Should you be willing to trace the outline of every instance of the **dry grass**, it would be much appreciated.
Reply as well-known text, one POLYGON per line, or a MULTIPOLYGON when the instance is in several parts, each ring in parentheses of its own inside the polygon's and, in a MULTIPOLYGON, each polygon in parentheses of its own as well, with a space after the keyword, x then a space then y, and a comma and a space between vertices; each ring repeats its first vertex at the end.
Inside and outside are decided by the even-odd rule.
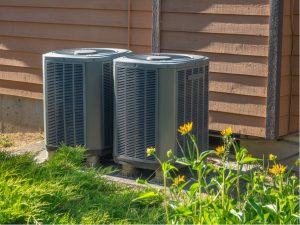
POLYGON ((0 146, 0 149, 4 149, 10 151, 15 151, 21 148, 26 146, 37 142, 43 140, 43 133, 37 132, 33 132, 35 133, 8 133, 2 134, 5 136, 11 141, 13 142, 13 145, 9 147, 5 147, 5 148, 0 146))

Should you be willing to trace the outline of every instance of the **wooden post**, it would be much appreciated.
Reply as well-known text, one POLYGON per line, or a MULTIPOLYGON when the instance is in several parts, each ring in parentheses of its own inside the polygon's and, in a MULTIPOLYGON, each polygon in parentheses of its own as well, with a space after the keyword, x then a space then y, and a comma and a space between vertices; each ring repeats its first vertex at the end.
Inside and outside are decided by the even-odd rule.
POLYGON ((160 20, 161 4, 161 0, 152 0, 152 52, 155 53, 159 53, 160 51, 160 20))
POLYGON ((269 41, 268 74, 268 81, 267 108, 266 131, 266 138, 272 140, 278 138, 279 128, 279 119, 280 97, 280 87, 281 65, 282 36, 283 10, 283 0, 272 0, 270 8, 269 31, 269 41))

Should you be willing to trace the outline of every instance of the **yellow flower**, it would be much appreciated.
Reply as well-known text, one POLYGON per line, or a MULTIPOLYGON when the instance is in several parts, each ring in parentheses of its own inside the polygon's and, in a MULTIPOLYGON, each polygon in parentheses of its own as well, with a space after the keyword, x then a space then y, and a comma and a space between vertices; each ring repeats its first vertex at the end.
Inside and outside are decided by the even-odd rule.
POLYGON ((274 166, 270 169, 269 170, 270 173, 276 175, 283 174, 285 171, 286 167, 281 164, 274 164, 276 165, 272 165, 274 166))
POLYGON ((182 176, 179 175, 178 177, 174 178, 173 184, 171 185, 175 186, 179 185, 181 183, 185 182, 185 178, 183 174, 182 176))
POLYGON ((184 135, 188 133, 192 130, 193 124, 192 122, 188 122, 188 123, 181 126, 180 126, 178 130, 181 134, 182 135, 184 135))
POLYGON ((269 160, 274 161, 277 159, 277 156, 272 154, 269 154, 269 160))
POLYGON ((218 146, 215 150, 218 155, 223 154, 225 151, 225 147, 223 146, 218 146))
POLYGON ((221 131, 221 135, 225 137, 229 136, 233 133, 231 127, 227 128, 225 130, 221 131))
POLYGON ((147 156, 150 156, 154 154, 156 150, 154 147, 148 147, 146 150, 147 156))

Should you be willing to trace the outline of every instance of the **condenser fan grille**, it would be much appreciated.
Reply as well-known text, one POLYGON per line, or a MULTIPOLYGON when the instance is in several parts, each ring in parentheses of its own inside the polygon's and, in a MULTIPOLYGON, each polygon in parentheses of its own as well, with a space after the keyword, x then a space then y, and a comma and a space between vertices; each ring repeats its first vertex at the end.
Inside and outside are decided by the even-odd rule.
POLYGON ((116 100, 116 121, 117 147, 118 155, 137 159, 154 161, 154 157, 147 157, 145 151, 146 147, 155 146, 156 134, 156 122, 157 88, 157 70, 148 70, 132 68, 117 67, 115 76, 116 88, 115 92, 116 100))
POLYGON ((62 63, 58 63, 46 61, 46 110, 47 132, 46 131, 47 139, 47 145, 55 147, 63 143, 69 146, 84 145, 84 101, 83 96, 84 68, 84 64, 62 63))
MULTIPOLYGON (((182 125, 188 122, 193 122, 193 129, 192 134, 196 136, 198 145, 200 151, 207 150, 207 140, 208 136, 207 123, 207 109, 208 105, 207 100, 207 95, 208 83, 207 79, 208 71, 208 67, 202 66, 195 68, 191 68, 177 71, 178 86, 177 87, 178 95, 177 116, 178 126, 182 125)), ((183 152, 187 152, 187 136, 183 136, 178 133, 177 138, 180 146, 178 146, 178 156, 181 157, 183 156, 183 152)))

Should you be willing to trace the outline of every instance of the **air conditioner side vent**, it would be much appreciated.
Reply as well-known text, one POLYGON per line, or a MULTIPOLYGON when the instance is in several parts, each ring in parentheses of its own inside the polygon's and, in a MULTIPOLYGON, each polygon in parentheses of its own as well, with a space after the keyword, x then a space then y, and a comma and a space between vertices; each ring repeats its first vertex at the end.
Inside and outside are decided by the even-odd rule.
POLYGON ((116 89, 116 122, 119 126, 116 126, 117 144, 118 155, 128 157, 144 160, 154 161, 154 157, 147 157, 145 150, 148 147, 155 146, 156 136, 156 116, 157 94, 157 71, 155 70, 131 68, 129 67, 116 66, 116 73, 115 81, 116 89))
MULTIPOLYGON (((193 129, 192 134, 194 134, 197 138, 198 147, 200 151, 207 147, 205 143, 207 142, 206 138, 207 128, 205 129, 207 126, 207 113, 205 113, 205 107, 206 103, 204 94, 207 89, 205 91, 205 78, 206 76, 203 71, 207 71, 204 65, 198 67, 185 69, 177 71, 177 82, 178 80, 177 89, 177 119, 178 127, 188 122, 193 122, 193 129)), ((177 137, 179 145, 181 145, 176 148, 178 149, 177 153, 179 157, 187 156, 187 136, 182 135, 178 133, 177 137), (181 149, 183 149, 184 155, 181 149)))
POLYGON ((80 145, 84 145, 84 116, 83 108, 84 110, 83 87, 83 64, 61 63, 46 61, 46 100, 47 104, 46 106, 47 112, 46 112, 48 124, 47 127, 47 145, 52 146, 57 146, 63 143, 70 146, 80 145))
POLYGON ((104 132, 104 146, 108 146, 112 143, 113 139, 113 104, 111 104, 113 101, 113 67, 112 63, 104 63, 103 66, 103 77, 102 75, 103 81, 102 80, 103 86, 103 106, 110 106, 108 107, 104 107, 104 119, 103 117, 105 131, 104 132))

